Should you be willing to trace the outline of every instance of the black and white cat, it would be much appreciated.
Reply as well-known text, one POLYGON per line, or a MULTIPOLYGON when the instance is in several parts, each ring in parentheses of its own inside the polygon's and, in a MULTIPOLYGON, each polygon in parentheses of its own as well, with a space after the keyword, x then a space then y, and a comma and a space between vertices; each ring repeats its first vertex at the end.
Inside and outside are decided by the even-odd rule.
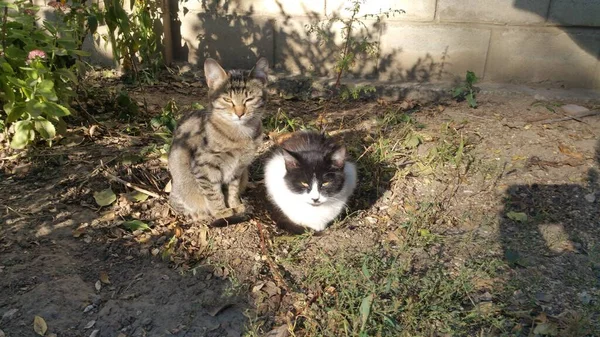
POLYGON ((316 231, 321 231, 342 212, 357 183, 357 177, 356 168, 354 164, 346 160, 346 149, 324 134, 316 132, 302 131, 294 133, 281 143, 266 162, 264 174, 266 186, 269 198, 283 217, 275 218, 279 226, 298 232, 298 226, 311 228, 316 231))

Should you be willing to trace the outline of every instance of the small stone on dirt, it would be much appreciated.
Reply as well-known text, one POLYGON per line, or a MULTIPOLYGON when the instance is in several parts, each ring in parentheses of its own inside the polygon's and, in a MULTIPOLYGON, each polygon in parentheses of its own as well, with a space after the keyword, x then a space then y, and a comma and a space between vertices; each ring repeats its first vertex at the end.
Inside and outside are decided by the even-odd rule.
POLYGON ((85 313, 90 312, 93 308, 94 310, 94 305, 89 305, 85 307, 83 311, 85 313))
POLYGON ((595 193, 591 193, 584 196, 584 197, 586 201, 590 203, 594 203, 596 199, 595 193))
POLYGON ((268 332, 265 336, 266 337, 285 337, 289 336, 289 330, 287 325, 282 325, 280 326, 275 328, 268 332))
POLYGON ((592 296, 586 291, 582 291, 584 292, 578 293, 578 297, 582 304, 587 305, 592 301, 592 296))
POLYGON ((552 295, 547 293, 539 292, 535 295, 536 300, 544 302, 550 302, 552 299, 552 295))
POLYGON ((0 329, 0 337, 5 337, 6 336, 4 332, 0 329))
POLYGON ((574 115, 575 114, 589 111, 590 110, 586 108, 578 105, 570 104, 566 104, 568 105, 563 105, 561 108, 564 112, 570 115, 574 115))
POLYGON ((90 320, 92 321, 88 322, 84 328, 85 330, 86 328, 86 330, 91 328, 95 325, 96 321, 94 320, 90 320))
POLYGON ((89 337, 97 337, 99 333, 100 329, 99 331, 98 329, 93 331, 92 332, 89 337))
POLYGON ((14 308, 7 311, 7 312, 3 314, 2 319, 2 321, 7 321, 12 319, 18 311, 18 309, 14 308))

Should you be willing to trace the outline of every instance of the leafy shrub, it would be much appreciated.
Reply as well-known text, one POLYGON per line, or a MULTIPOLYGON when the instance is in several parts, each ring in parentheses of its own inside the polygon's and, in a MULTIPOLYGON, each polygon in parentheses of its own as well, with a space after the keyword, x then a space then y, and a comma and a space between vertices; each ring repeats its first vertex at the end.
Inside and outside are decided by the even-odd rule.
POLYGON ((0 1, 2 12, 2 23, 0 35, 0 103, 0 117, 3 121, 0 127, 10 128, 12 134, 10 146, 16 149, 22 149, 34 140, 38 134, 50 144, 57 134, 62 134, 67 130, 63 117, 70 115, 70 103, 74 95, 78 78, 72 67, 79 62, 75 58, 88 55, 80 49, 84 38, 88 31, 95 30, 96 24, 88 24, 89 18, 83 23, 83 19, 88 13, 88 9, 70 8, 63 2, 49 2, 57 8, 56 13, 66 23, 62 25, 45 20, 41 26, 36 22, 36 14, 40 8, 22 0, 12 2, 0 1))
POLYGON ((161 43, 161 36, 155 33, 154 24, 161 18, 160 1, 150 0, 142 0, 130 1, 130 14, 124 9, 124 0, 104 0, 106 9, 101 18, 108 26, 109 34, 101 36, 106 41, 111 43, 114 59, 122 64, 125 73, 128 78, 135 81, 141 80, 145 82, 152 82, 162 66, 162 55, 159 47, 161 43))
POLYGON ((470 107, 475 108, 477 107, 476 94, 476 89, 473 85, 479 80, 473 71, 467 71, 465 79, 465 82, 459 85, 453 89, 452 93, 452 97, 458 101, 468 100, 467 101, 470 107))

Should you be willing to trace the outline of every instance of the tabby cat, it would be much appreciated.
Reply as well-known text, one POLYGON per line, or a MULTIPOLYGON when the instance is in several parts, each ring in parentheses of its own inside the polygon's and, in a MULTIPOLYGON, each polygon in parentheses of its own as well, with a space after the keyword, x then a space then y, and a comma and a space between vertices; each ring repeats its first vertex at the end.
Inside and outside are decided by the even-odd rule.
POLYGON ((210 104, 206 110, 193 111, 182 117, 175 131, 169 157, 169 168, 172 178, 170 202, 174 209, 195 221, 211 219, 222 219, 245 213, 245 208, 238 197, 244 189, 248 178, 247 168, 255 157, 256 150, 262 142, 262 131, 261 114, 266 96, 265 88, 267 83, 268 61, 264 58, 260 58, 252 70, 231 70, 227 72, 213 59, 208 58, 204 64, 204 68, 210 104))
POLYGON ((321 231, 345 209, 347 201, 355 189, 357 182, 357 175, 355 165, 346 159, 346 148, 324 134, 316 132, 303 131, 294 133, 281 143, 266 162, 264 171, 265 183, 270 200, 276 207, 273 217, 279 226, 294 233, 304 232, 305 228, 310 228, 316 231, 321 231))

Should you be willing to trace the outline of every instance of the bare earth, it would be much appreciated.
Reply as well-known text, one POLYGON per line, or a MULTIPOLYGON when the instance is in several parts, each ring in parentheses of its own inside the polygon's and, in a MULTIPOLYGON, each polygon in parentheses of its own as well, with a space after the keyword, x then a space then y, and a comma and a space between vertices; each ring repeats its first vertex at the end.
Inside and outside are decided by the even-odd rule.
MULTIPOLYGON (((329 322, 319 313, 345 286, 313 273, 319 264, 345 256, 397 251, 409 264, 406 275, 418 278, 436 261, 452 279, 465 268, 474 269, 459 307, 485 317, 468 327, 469 335, 533 335, 533 327, 552 323, 550 335, 575 336, 598 336, 600 313, 600 115, 546 124, 540 120, 564 117, 557 101, 548 100, 538 104, 532 96, 479 94, 477 110, 469 108, 466 103, 445 101, 430 103, 380 100, 341 102, 272 94, 265 120, 283 112, 294 123, 310 126, 327 125, 328 132, 344 139, 361 171, 361 184, 347 214, 320 236, 291 237, 275 228, 267 215, 259 159, 252 169, 253 183, 244 200, 253 208, 253 220, 223 228, 194 225, 177 218, 167 207, 164 189, 170 179, 160 150, 165 143, 147 123, 172 98, 182 111, 195 102, 204 102, 204 87, 180 83, 132 90, 129 95, 145 105, 130 123, 115 119, 116 109, 89 99, 81 104, 96 120, 87 121, 83 112, 68 136, 49 148, 42 143, 24 153, 2 152, 0 177, 0 329, 7 336, 34 336, 34 316, 43 318, 50 332, 62 337, 85 336, 133 336, 249 336, 289 324, 299 337, 338 332, 336 324, 311 328, 311 321, 329 322), (99 207, 93 194, 111 187, 118 199, 109 206, 99 207), (116 177, 158 195, 145 198, 112 177, 116 177), (127 220, 142 220, 149 228, 129 229, 121 223, 127 220), (405 138, 406 119, 391 120, 396 116, 409 116, 412 130, 405 138), (408 226, 415 218, 427 224, 417 228, 408 226), (460 144, 448 154, 441 153, 454 142, 460 144)), ((453 335, 433 325, 414 328, 410 331, 440 331, 436 336, 453 335)), ((600 101, 578 103, 596 110, 600 101)), ((273 144, 266 130, 264 151, 273 144)), ((115 86, 115 80, 101 86, 115 86)))

